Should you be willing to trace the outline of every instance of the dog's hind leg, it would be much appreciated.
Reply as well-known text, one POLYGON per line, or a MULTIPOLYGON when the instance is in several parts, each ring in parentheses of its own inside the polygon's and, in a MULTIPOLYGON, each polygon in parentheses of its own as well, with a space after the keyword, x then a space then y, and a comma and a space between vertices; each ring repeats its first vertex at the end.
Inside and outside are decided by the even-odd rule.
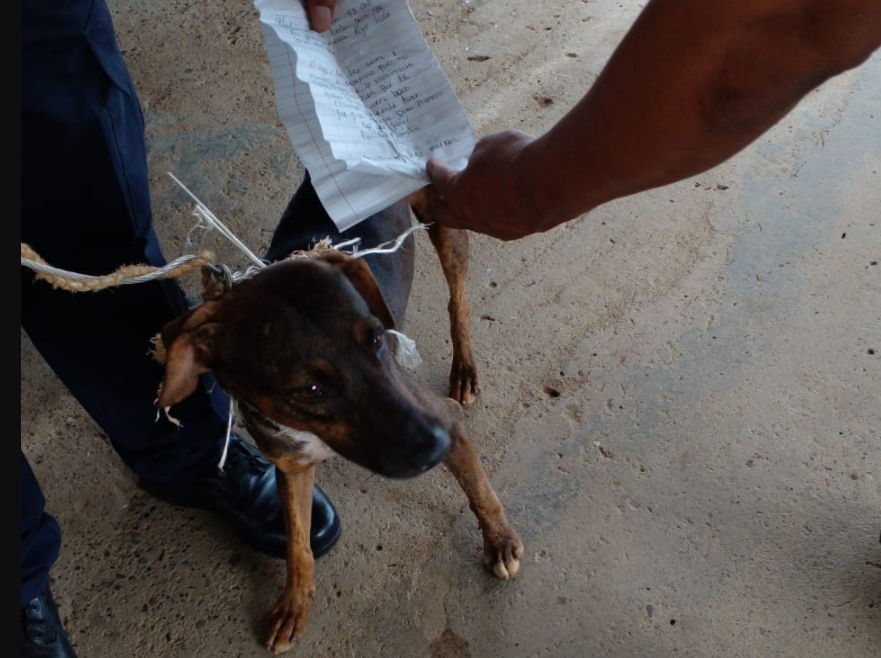
POLYGON ((438 256, 448 285, 450 296, 448 307, 453 348, 453 356, 449 380, 450 384, 449 396, 466 406, 471 404, 480 393, 479 374, 472 352, 471 339, 471 314, 466 295, 466 283, 469 261, 469 239, 466 231, 448 228, 434 222, 428 212, 424 194, 421 190, 408 197, 414 214, 419 221, 429 225, 429 236, 438 256))
POLYGON ((313 578, 314 560, 310 545, 310 533, 314 466, 305 467, 281 458, 272 459, 277 469, 277 481, 284 511, 288 542, 286 559, 287 577, 283 592, 278 601, 267 614, 264 622, 267 630, 266 646, 277 655, 291 648, 293 639, 304 635, 315 589, 313 578))
POLYGON ((507 579, 518 572, 523 551, 523 544, 507 519, 501 502, 489 482, 466 425, 463 410, 458 403, 450 399, 444 399, 439 402, 445 406, 452 441, 450 450, 444 463, 452 473, 468 498, 470 506, 478 520, 484 539, 483 560, 485 567, 501 579, 507 579))

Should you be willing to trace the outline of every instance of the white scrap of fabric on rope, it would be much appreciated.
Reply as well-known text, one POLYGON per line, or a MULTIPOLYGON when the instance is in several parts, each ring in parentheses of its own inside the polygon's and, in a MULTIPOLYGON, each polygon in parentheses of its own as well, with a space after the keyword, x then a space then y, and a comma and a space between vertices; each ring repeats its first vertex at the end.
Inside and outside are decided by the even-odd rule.
POLYGON ((415 341, 399 331, 389 329, 385 332, 392 335, 397 339, 393 354, 398 364, 408 369, 414 369, 418 367, 422 361, 417 349, 415 341))

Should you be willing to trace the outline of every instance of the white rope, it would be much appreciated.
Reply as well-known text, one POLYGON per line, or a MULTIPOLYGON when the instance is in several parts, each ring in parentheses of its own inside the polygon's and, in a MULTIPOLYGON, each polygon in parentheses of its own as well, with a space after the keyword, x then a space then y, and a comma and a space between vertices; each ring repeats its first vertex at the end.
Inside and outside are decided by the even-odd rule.
POLYGON ((265 268, 266 263, 258 257, 203 204, 183 183, 170 172, 168 174, 194 201, 197 205, 194 214, 198 217, 200 221, 217 230, 247 256, 250 261, 259 269, 265 268))
MULTIPOLYGON (((187 234, 187 243, 190 244, 190 235, 197 229, 209 230, 216 229, 234 245, 247 256, 258 270, 266 267, 267 263, 259 258, 229 229, 172 173, 167 173, 191 198, 197 204, 193 214, 200 220, 187 234)), ((330 245, 332 249, 340 251, 347 247, 355 247, 350 251, 343 252, 353 258, 360 258, 373 254, 388 254, 396 252, 403 244, 407 237, 420 230, 426 230, 429 226, 425 224, 417 224, 400 235, 396 239, 366 250, 359 251, 356 245, 361 242, 361 237, 356 237, 340 243, 330 245)), ((239 280, 234 276, 234 281, 239 280)))
MULTIPOLYGON (((373 254, 388 254, 396 252, 400 248, 407 237, 419 230, 427 230, 429 225, 423 224, 417 224, 412 227, 399 236, 393 241, 386 242, 374 248, 367 249, 362 251, 345 252, 350 256, 354 258, 359 258, 373 254)), ((333 246, 333 248, 338 249, 346 243, 333 246)))
MULTIPOLYGON (((21 265, 34 271, 49 275, 58 276, 70 280, 83 281, 104 279, 105 275, 88 275, 58 268, 22 257, 21 265)), ((120 280, 117 285, 126 285, 144 283, 162 278, 171 271, 180 266, 201 257, 197 255, 184 255, 162 267, 151 272, 128 279, 120 280)))
POLYGON ((344 249, 343 248, 356 245, 361 242, 361 237, 356 237, 351 239, 331 246, 335 249, 338 250, 344 249))
POLYGON ((226 462, 234 424, 236 400, 232 395, 228 393, 229 401, 230 402, 229 406, 226 431, 222 453, 218 465, 218 470, 223 471, 226 462))

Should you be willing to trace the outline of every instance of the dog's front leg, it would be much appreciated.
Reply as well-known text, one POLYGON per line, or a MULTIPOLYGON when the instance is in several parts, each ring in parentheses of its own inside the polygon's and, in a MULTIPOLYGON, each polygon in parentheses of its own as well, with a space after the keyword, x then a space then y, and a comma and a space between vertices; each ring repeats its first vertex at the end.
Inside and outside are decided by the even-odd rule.
POLYGON ((448 305, 453 353, 449 381, 450 385, 449 396, 466 406, 470 405, 480 393, 479 372, 472 352, 471 341, 471 311, 466 295, 466 284, 469 261, 469 245, 467 231, 452 229, 433 223, 428 230, 431 241, 437 252, 448 286, 450 297, 448 305))
POLYGON ((451 448, 444 463, 452 473, 468 498, 470 506, 477 518, 484 537, 484 548, 483 561, 486 568, 502 579, 507 579, 518 572, 524 548, 522 543, 506 516, 501 502, 489 482, 477 451, 466 425, 461 406, 451 398, 442 401, 448 411, 450 422, 451 448))
POLYGON ((310 545, 310 534, 314 466, 305 467, 287 462, 282 458, 274 461, 276 465, 278 487, 283 507, 288 540, 286 561, 287 573, 285 588, 279 600, 266 616, 267 640, 265 645, 277 655, 291 648, 293 638, 298 638, 304 635, 315 589, 313 578, 314 560, 310 545))
POLYGON ((467 231, 447 228, 432 221, 423 189, 410 196, 409 201, 414 214, 420 222, 429 224, 429 237, 438 255, 450 294, 448 306, 453 352, 453 356, 449 379, 449 396, 465 406, 470 405, 480 393, 479 372, 471 348, 471 314, 466 295, 466 285, 469 262, 469 240, 467 231))

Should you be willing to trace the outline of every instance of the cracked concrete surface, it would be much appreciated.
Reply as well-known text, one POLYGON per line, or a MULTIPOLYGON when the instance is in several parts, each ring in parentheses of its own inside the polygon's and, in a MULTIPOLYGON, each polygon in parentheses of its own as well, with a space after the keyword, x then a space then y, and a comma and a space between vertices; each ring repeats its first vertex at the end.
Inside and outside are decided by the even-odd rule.
MULTIPOLYGON (((881 656, 881 68, 881 54, 813 92, 771 131, 725 165, 678 184, 612 203, 549 233, 507 245, 474 235, 469 290, 484 391, 467 416, 490 476, 527 548, 522 570, 511 582, 499 582, 481 569, 479 531, 460 490, 442 468, 414 481, 390 482, 340 460, 319 467, 318 480, 340 509, 345 531, 339 545, 316 565, 318 591, 306 637, 287 655, 473 657, 488 656, 881 656)), ((98 430, 21 335, 22 443, 65 534, 53 587, 80 656, 265 656, 257 625, 281 589, 284 564, 249 551, 209 514, 165 505, 141 492, 98 430)), ((169 258, 190 251, 183 239, 193 222, 187 201, 164 174, 172 170, 251 246, 261 249, 302 173, 275 113, 261 35, 251 4, 228 0, 200 5, 175 0, 113 4, 119 37, 146 112, 157 228, 169 258)), ((548 128, 587 89, 640 8, 605 0, 562 2, 418 0, 413 12, 459 94, 478 135, 509 127, 536 133, 548 128)), ((427 239, 420 235, 417 276, 406 327, 426 360, 418 376, 443 393, 450 359, 443 279, 427 239)), ((238 262, 224 244, 208 240, 225 260, 238 262)))

